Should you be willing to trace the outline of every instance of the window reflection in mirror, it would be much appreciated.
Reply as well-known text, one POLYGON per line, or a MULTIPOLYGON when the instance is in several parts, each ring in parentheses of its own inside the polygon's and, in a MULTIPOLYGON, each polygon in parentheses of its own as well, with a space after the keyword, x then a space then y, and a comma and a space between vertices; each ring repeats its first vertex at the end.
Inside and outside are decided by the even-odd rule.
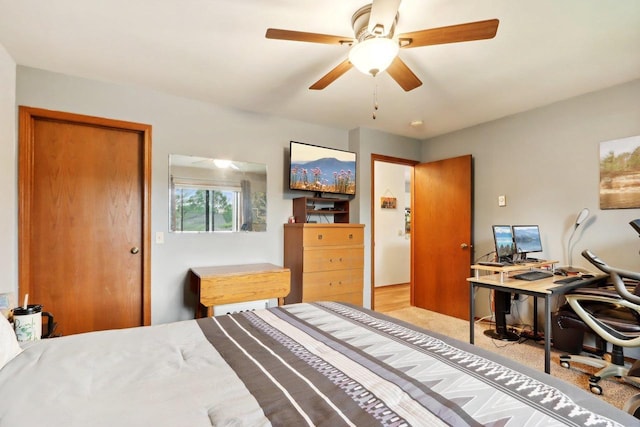
POLYGON ((170 202, 170 232, 221 232, 266 231, 266 165, 262 164, 171 154, 169 158, 170 202))

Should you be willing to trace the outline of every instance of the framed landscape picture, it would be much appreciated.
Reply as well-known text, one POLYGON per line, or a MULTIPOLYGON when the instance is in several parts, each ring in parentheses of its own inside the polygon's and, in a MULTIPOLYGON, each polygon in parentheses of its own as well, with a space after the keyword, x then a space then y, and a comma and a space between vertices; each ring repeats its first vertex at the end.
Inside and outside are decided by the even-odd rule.
POLYGON ((617 209, 640 208, 640 135, 631 137, 603 142, 600 143, 600 171, 599 196, 601 209, 617 209))
POLYGON ((397 203, 397 199, 394 197, 381 197, 381 208, 384 209, 396 209, 397 203))

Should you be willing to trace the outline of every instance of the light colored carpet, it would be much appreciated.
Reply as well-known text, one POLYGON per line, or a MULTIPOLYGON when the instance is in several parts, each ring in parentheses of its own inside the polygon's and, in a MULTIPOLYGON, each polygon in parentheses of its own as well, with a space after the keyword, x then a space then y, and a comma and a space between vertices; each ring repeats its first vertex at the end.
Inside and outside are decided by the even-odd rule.
MULTIPOLYGON (((515 342, 505 342, 489 338, 482 333, 491 326, 487 324, 476 323, 474 333, 475 345, 518 361, 535 369, 544 370, 544 341, 527 340, 521 343, 515 342)), ((385 314, 438 333, 452 337, 465 342, 469 342, 469 325, 467 321, 422 309, 415 307, 409 307, 401 309, 385 312, 385 314)), ((560 352, 554 351, 552 347, 551 362, 551 375, 584 389, 588 389, 588 377, 598 369, 584 365, 573 363, 570 369, 560 367, 559 360, 560 352)), ((631 396, 640 393, 640 389, 629 384, 620 379, 609 378, 601 380, 599 384, 603 390, 603 394, 599 396, 605 401, 621 409, 625 403, 631 396)))

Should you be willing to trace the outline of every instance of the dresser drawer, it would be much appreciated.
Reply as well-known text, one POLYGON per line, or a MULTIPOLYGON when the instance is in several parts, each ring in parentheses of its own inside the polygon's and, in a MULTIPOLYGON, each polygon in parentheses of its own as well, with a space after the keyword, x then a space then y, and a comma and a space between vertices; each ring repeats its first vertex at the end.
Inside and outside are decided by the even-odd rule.
POLYGON ((358 268, 362 268, 364 261, 364 248, 360 247, 338 247, 330 249, 316 248, 305 248, 303 252, 303 271, 308 272, 328 271, 358 268))
POLYGON ((322 297, 312 298, 308 298, 303 296, 302 302, 309 302, 330 301, 335 302, 348 303, 353 304, 359 306, 363 306, 363 296, 362 292, 346 292, 344 293, 340 293, 325 295, 322 297))
MULTIPOLYGON (((362 294, 363 273, 362 269, 351 269, 353 270, 331 271, 325 272, 303 273, 304 288, 302 301, 306 302, 326 300, 331 301, 342 301, 336 298, 350 294, 362 294)), ((361 296, 358 304, 362 305, 361 296)))
POLYGON ((346 294, 336 295, 334 299, 330 299, 333 301, 353 304, 359 306, 363 306, 363 295, 361 291, 360 292, 348 293, 346 294))
POLYGON ((362 227, 334 228, 329 226, 325 227, 321 227, 305 228, 303 234, 303 246, 305 247, 351 245, 363 245, 364 239, 364 232, 362 227))

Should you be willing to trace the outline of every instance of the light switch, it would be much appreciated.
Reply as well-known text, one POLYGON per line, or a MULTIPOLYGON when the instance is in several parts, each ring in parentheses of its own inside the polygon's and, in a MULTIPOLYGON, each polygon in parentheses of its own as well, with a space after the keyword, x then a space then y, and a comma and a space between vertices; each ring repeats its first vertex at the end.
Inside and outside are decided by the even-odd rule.
POLYGON ((506 197, 505 195, 501 195, 499 196, 498 197, 498 206, 502 207, 506 206, 506 197))
POLYGON ((162 232, 156 232, 155 237, 155 243, 158 244, 164 244, 164 233, 162 232))

